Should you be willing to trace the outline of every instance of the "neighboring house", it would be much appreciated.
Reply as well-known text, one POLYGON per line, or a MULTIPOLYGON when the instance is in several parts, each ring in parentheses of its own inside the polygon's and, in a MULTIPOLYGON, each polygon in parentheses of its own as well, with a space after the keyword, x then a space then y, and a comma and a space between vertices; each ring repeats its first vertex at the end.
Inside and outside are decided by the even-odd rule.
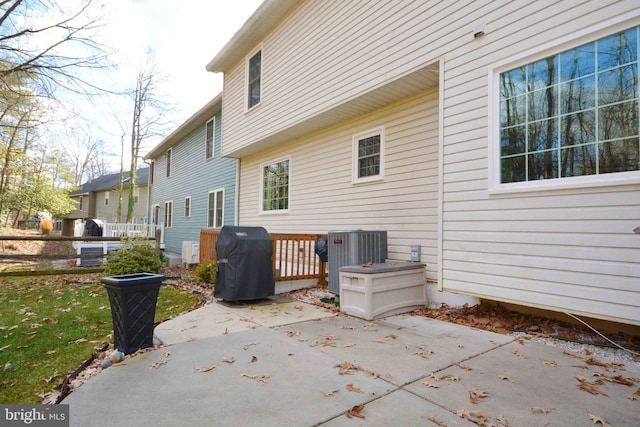
MULTIPOLYGON (((106 223, 116 223, 125 221, 128 209, 129 191, 129 178, 130 174, 127 170, 124 174, 124 180, 122 196, 121 218, 117 219, 118 196, 120 173, 115 173, 99 177, 81 185, 79 189, 69 193, 69 197, 77 202, 77 209, 65 216, 63 223, 63 235, 73 234, 73 227, 72 223, 76 220, 99 219, 106 223)), ((147 223, 147 210, 148 192, 147 185, 149 168, 141 168, 136 171, 135 202, 132 223, 147 223)))
POLYGON ((632 1, 543 2, 473 1, 327 1, 267 0, 209 63, 207 70, 224 73, 223 155, 240 158, 238 224, 265 226, 270 232, 315 233, 358 228, 388 230, 390 259, 409 259, 411 245, 421 245, 421 261, 427 264, 427 280, 445 291, 640 325, 640 236, 632 232, 640 224, 639 53, 640 3, 632 1))
POLYGON ((148 153, 144 158, 151 161, 151 174, 149 202, 149 213, 150 221, 155 224, 164 224, 164 239, 166 251, 182 253, 182 242, 187 241, 199 242, 200 229, 209 228, 219 229, 224 225, 235 225, 236 209, 235 201, 237 172, 237 159, 222 158, 221 147, 221 110, 222 96, 218 95, 187 120, 148 153))

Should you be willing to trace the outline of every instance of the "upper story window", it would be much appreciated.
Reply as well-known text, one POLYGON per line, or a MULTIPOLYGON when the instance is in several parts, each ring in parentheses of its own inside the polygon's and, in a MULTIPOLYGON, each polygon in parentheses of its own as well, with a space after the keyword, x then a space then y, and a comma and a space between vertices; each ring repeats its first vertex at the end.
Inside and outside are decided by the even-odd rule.
POLYGON ((205 155, 206 159, 214 158, 215 142, 215 117, 206 123, 206 140, 205 155))
POLYGON ((638 91, 639 62, 638 53, 640 27, 635 27, 500 73, 498 77, 499 91, 499 175, 501 184, 607 174, 640 170, 639 100, 638 91))
POLYGON ((173 210, 173 201, 166 201, 165 203, 164 222, 164 226, 167 228, 171 228, 172 226, 173 210))
POLYGON ((207 226, 210 228, 222 228, 224 221, 223 222, 224 214, 224 190, 217 190, 209 192, 208 197, 208 219, 207 226))
POLYGON ((109 205, 110 193, 108 190, 106 193, 105 191, 104 202, 104 206, 108 206, 109 205))
POLYGON ((384 175, 384 132, 382 128, 377 129, 353 136, 353 182, 364 182, 382 179, 384 175))
POLYGON ((78 210, 83 210, 83 197, 79 197, 78 210))
POLYGON ((138 187, 136 187, 134 193, 134 204, 138 204, 139 203, 140 191, 138 187))
POLYGON ((149 185, 151 185, 154 183, 155 167, 155 161, 152 160, 150 164, 149 171, 149 185))
POLYGON ((170 177, 171 176, 172 158, 172 150, 171 148, 167 150, 165 155, 166 159, 166 177, 170 177))
POLYGON ((289 160, 284 160, 262 166, 262 203, 261 207, 262 212, 287 211, 289 207, 289 160))
POLYGON ((250 109, 261 102, 261 91, 262 51, 258 50, 248 61, 248 76, 247 87, 248 99, 247 108, 250 109))

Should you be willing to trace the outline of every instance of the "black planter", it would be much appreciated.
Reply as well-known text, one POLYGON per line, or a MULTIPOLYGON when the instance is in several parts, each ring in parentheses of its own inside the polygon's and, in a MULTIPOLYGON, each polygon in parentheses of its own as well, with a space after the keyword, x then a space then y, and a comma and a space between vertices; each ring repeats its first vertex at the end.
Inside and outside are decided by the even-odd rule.
POLYGON ((153 346, 153 334, 156 305, 160 286, 165 276, 157 274, 145 273, 105 277, 100 279, 107 291, 110 301, 113 324, 115 347, 126 355, 141 349, 153 346))

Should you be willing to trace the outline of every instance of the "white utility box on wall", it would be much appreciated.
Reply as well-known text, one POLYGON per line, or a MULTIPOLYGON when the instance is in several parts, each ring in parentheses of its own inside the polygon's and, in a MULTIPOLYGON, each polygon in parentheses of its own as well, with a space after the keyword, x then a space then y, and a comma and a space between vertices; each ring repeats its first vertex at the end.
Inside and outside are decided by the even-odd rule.
POLYGON ((199 263, 199 242, 183 241, 182 248, 182 261, 183 265, 195 264, 199 263))
POLYGON ((367 266, 345 266, 340 268, 340 310, 348 314, 368 320, 408 312, 427 305, 426 290, 426 279, 425 264, 410 262, 389 262, 374 264, 367 266))

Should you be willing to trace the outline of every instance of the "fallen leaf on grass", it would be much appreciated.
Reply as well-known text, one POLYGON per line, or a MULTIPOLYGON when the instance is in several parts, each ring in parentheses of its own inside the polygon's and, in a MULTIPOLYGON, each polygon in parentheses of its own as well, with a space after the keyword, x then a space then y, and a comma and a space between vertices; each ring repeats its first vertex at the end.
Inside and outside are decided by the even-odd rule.
POLYGON ((8 362, 4 364, 2 370, 3 372, 11 368, 12 365, 11 362, 8 362))
POLYGON ((468 411, 470 410, 460 410, 455 413, 460 417, 466 419, 478 425, 482 426, 486 425, 487 417, 482 411, 474 410, 468 411))
POLYGON ((446 427, 448 426, 444 423, 438 420, 437 420, 435 416, 432 415, 427 417, 428 420, 440 427, 446 427))
POLYGON ((355 417, 363 419, 365 419, 365 416, 360 413, 364 408, 366 406, 362 405, 355 405, 344 414, 348 417, 347 418, 355 417))
POLYGON ((349 383, 351 384, 347 384, 346 387, 347 391, 351 392, 360 393, 362 394, 363 393, 361 389, 356 387, 353 384, 349 383))
POLYGON ((471 388, 473 389, 468 389, 470 403, 476 404, 479 403, 481 398, 487 397, 489 396, 488 392, 475 388, 471 388))
POLYGON ((601 423, 602 427, 611 427, 611 425, 607 423, 604 419, 598 416, 592 414, 588 414, 590 418, 593 422, 593 424, 601 423))
POLYGON ((208 372, 218 367, 219 366, 215 364, 208 367, 204 367, 196 368, 195 370, 199 372, 208 372))
POLYGON ((267 383, 267 379, 269 378, 269 375, 263 374, 254 374, 240 373, 241 377, 244 377, 256 380, 258 382, 267 383))
POLYGON ((552 412, 554 408, 532 407, 534 408, 531 408, 532 413, 542 413, 542 414, 546 415, 552 412))
POLYGON ((51 377, 44 379, 45 382, 48 383, 52 381, 52 380, 58 376, 58 371, 55 371, 51 377))

